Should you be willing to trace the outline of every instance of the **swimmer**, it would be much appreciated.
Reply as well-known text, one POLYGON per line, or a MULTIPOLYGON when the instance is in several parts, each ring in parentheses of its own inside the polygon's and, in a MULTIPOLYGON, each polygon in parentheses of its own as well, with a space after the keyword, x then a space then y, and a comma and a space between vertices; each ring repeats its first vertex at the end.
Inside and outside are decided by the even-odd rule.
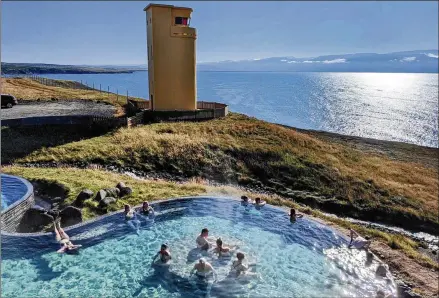
POLYGON ((376 294, 376 298, 390 298, 394 296, 390 293, 391 294, 384 294, 386 293, 382 290, 378 290, 376 294))
POLYGON ((209 232, 207 228, 203 228, 200 235, 197 237, 196 242, 198 248, 202 250, 206 250, 207 251, 211 246, 211 245, 207 239, 208 235, 209 232))
POLYGON ((255 203, 252 201, 254 200, 249 199, 247 196, 241 196, 241 203, 242 205, 246 205, 250 203, 251 204, 255 203))
POLYGON ((216 253, 218 253, 219 257, 224 256, 229 256, 232 248, 231 247, 223 246, 223 242, 221 238, 218 238, 216 241, 216 245, 217 245, 214 251, 216 253))
POLYGON ((376 277, 380 277, 385 278, 387 277, 387 269, 385 265, 384 264, 380 264, 380 266, 379 264, 376 270, 376 274, 375 272, 376 277))
POLYGON ((167 245, 166 244, 162 244, 159 252, 155 255, 153 259, 153 263, 155 262, 157 257, 160 256, 159 260, 163 263, 167 263, 168 261, 172 259, 172 258, 167 245))
POLYGON ((366 259, 365 266, 367 267, 371 265, 373 261, 374 257, 373 252, 372 254, 369 250, 366 254, 366 259))
POLYGON ((232 273, 233 271, 236 275, 236 277, 240 276, 242 274, 256 274, 248 272, 249 267, 251 266, 255 266, 255 264, 254 264, 247 266, 243 263, 245 256, 243 253, 239 252, 238 252, 236 256, 238 258, 232 264, 232 273))
POLYGON ((204 258, 200 258, 198 263, 196 263, 190 273, 190 277, 191 276, 195 273, 196 273, 197 277, 201 278, 205 278, 213 274, 215 281, 217 277, 217 276, 215 271, 211 264, 207 262, 204 258))
POLYGON ((59 253, 63 253, 65 252, 74 250, 82 246, 83 245, 75 245, 70 241, 69 237, 61 227, 60 225, 60 221, 53 223, 56 236, 56 241, 59 242, 62 247, 56 252, 59 253))
POLYGON ((154 214, 154 210, 149 204, 147 201, 144 201, 142 205, 141 213, 144 215, 149 216, 147 215, 154 214))
POLYGON ((257 197, 255 200, 255 201, 254 205, 258 207, 261 207, 265 205, 266 203, 266 202, 261 200, 261 198, 257 197))
POLYGON ((136 213, 133 207, 132 209, 131 206, 127 204, 124 205, 125 211, 124 209, 125 219, 128 225, 132 227, 138 233, 139 233, 140 221, 136 219, 136 213))
POLYGON ((356 232, 352 229, 348 229, 350 230, 350 236, 351 238, 348 248, 351 248, 352 246, 358 249, 363 249, 367 250, 369 247, 371 243, 371 240, 370 240, 366 238, 366 239, 362 237, 356 232))
POLYGON ((290 213, 290 221, 294 221, 298 218, 302 218, 303 216, 303 214, 299 214, 295 212, 297 211, 293 208, 291 208, 290 213))

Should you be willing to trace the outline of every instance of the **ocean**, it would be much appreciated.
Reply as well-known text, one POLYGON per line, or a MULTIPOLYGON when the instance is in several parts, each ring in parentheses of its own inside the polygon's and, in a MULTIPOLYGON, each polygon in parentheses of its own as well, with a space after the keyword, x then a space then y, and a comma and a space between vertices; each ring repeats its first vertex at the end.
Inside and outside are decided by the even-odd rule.
MULTIPOLYGON (((250 72, 197 72, 197 100, 222 102, 228 104, 231 111, 241 113, 267 121, 305 129, 320 130, 348 135, 409 143, 438 148, 438 74, 392 73, 348 73, 250 72)), ((111 92, 117 91, 121 94, 148 98, 148 74, 145 70, 129 74, 56 74, 43 76, 50 78, 80 81, 98 89, 100 84, 105 92, 109 86, 111 92)))

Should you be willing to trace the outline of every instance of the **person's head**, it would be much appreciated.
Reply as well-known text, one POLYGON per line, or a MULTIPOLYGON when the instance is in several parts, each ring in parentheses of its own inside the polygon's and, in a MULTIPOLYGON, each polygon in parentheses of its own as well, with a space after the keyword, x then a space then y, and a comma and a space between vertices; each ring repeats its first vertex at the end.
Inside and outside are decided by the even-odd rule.
POLYGON ((221 238, 218 238, 216 241, 217 246, 220 247, 221 247, 223 243, 221 238))
POLYGON ((248 202, 248 197, 246 196, 241 196, 241 200, 244 202, 248 202))
POLYGON ((385 294, 383 290, 378 290, 376 294, 376 298, 384 298, 385 296, 385 294))
POLYGON ((208 232, 209 232, 207 228, 203 228, 201 232, 201 234, 203 237, 207 237, 208 236, 208 232))
POLYGON ((294 208, 291 208, 290 213, 291 218, 292 216, 296 216, 296 212, 294 208))
POLYGON ((374 256, 373 253, 372 253, 368 251, 366 254, 366 258, 367 262, 372 262, 374 256))
POLYGON ((167 244, 162 244, 161 247, 161 251, 164 251, 168 249, 168 248, 167 244))
POLYGON ((142 209, 147 209, 149 207, 149 203, 146 201, 144 201, 142 207, 144 208, 142 209))
POLYGON ((242 261, 244 259, 245 255, 243 253, 239 252, 238 252, 236 256, 238 260, 242 261))
POLYGON ((130 205, 126 204, 124 206, 125 212, 129 212, 130 210, 130 205))
POLYGON ((200 264, 204 267, 206 263, 206 260, 204 258, 200 258, 199 260, 199 264, 200 264))
POLYGON ((258 205, 261 201, 261 198, 257 197, 256 199, 255 197, 255 201, 258 205))

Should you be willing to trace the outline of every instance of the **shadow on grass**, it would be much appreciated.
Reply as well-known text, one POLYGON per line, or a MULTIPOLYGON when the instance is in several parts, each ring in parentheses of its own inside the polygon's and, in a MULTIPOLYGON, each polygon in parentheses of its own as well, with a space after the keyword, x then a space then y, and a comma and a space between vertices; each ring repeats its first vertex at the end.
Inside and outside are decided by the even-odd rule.
POLYGON ((45 147, 53 147, 94 137, 106 134, 110 131, 109 129, 91 128, 82 126, 56 125, 48 125, 44 126, 9 127, 1 127, 1 160, 2 164, 11 164, 16 160, 22 158, 35 151, 45 147))

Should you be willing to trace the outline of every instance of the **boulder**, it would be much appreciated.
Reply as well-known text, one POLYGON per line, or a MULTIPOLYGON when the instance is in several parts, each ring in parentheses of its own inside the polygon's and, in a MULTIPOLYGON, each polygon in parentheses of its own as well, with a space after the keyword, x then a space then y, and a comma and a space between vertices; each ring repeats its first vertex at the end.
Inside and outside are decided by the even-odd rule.
POLYGON ((105 190, 102 189, 98 191, 94 199, 94 200, 99 202, 100 201, 105 198, 107 194, 105 190))
POLYGON ((116 185, 116 189, 117 187, 120 191, 121 190, 126 187, 125 183, 124 182, 120 182, 116 185))
POLYGON ((93 196, 94 192, 88 189, 85 189, 81 191, 76 198, 73 203, 74 206, 79 207, 83 207, 83 204, 85 200, 89 199, 93 196))
POLYGON ((120 192, 119 196, 122 197, 128 195, 130 195, 132 193, 132 189, 129 187, 125 187, 121 189, 120 192))
POLYGON ((107 196, 109 197, 118 198, 120 196, 120 192, 121 192, 119 188, 115 187, 117 188, 112 188, 104 189, 106 192, 106 198, 107 196))
POLYGON ((82 222, 82 214, 81 209, 71 206, 67 206, 67 207, 62 210, 61 210, 60 214, 61 220, 61 225, 64 226, 69 226, 82 222))
POLYGON ((43 212, 40 208, 30 208, 24 214, 20 223, 20 230, 25 230, 29 232, 41 231, 44 227, 50 224, 54 221, 54 217, 48 214, 43 212))
POLYGON ((111 204, 117 201, 117 199, 112 197, 107 197, 103 199, 99 202, 99 208, 106 208, 111 204))

